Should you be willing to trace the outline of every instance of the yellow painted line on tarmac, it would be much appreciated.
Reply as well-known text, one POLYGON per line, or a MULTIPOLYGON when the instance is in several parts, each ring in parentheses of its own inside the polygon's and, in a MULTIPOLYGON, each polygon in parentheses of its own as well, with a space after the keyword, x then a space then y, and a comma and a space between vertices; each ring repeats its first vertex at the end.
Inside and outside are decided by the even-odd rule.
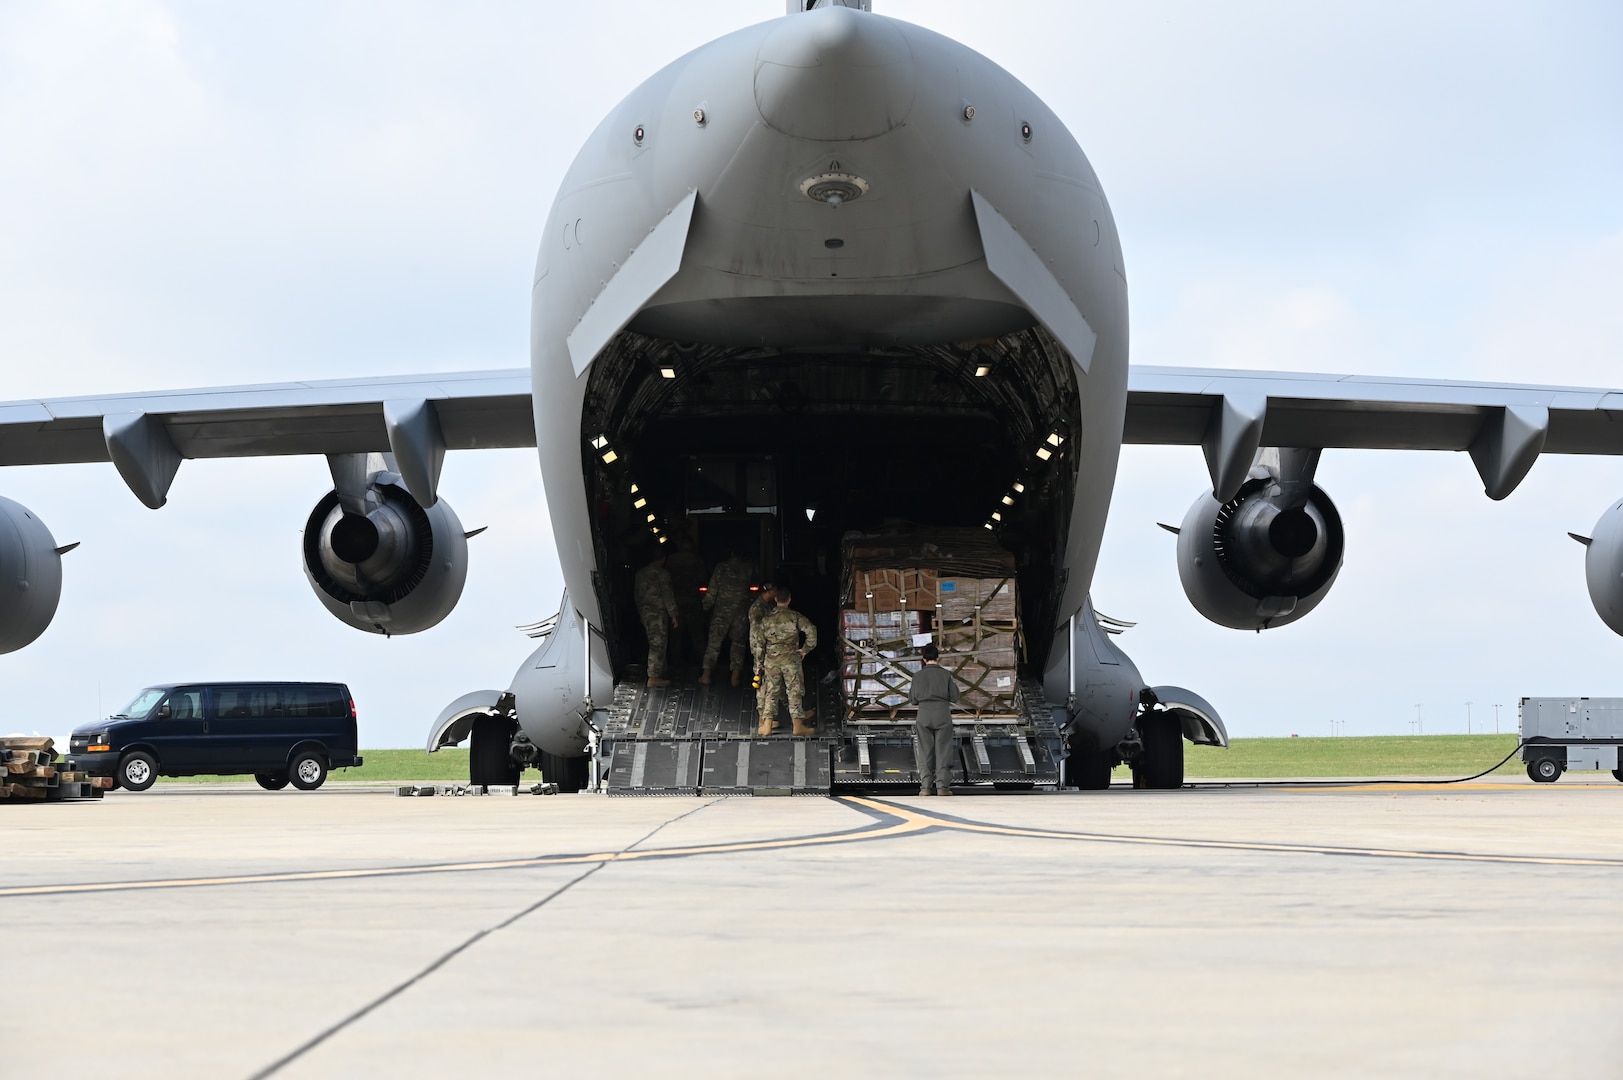
MULTIPOLYGON (((1487 790, 1498 791, 1544 792, 1550 789, 1549 785, 1535 785, 1523 783, 1475 782, 1464 783, 1436 782, 1377 783, 1363 782, 1341 784, 1329 781, 1276 786, 1275 791, 1294 793, 1343 793, 1351 791, 1394 792, 1402 791, 1413 792, 1448 791, 1467 793, 1487 790)), ((1617 790, 1618 784, 1576 783, 1566 785, 1560 790, 1617 790)))
POLYGON ((199 887, 355 880, 436 874, 615 863, 786 850, 884 840, 931 831, 1101 844, 1241 852, 1354 856, 1406 860, 1546 866, 1623 868, 1623 859, 1428 851, 1405 849, 1111 834, 999 825, 862 797, 846 797, 835 800, 858 808, 874 819, 872 824, 833 833, 723 843, 433 864, 71 884, 48 884, 0 888, 0 898, 126 892, 199 887))
POLYGON ((739 842, 579 854, 548 855, 516 859, 368 868, 359 868, 77 884, 53 884, 0 888, 0 898, 30 896, 122 892, 195 887, 350 880, 434 874, 624 862, 787 849, 887 839, 930 829, 941 829, 942 823, 905 810, 863 800, 845 800, 862 804, 872 814, 896 820, 888 824, 868 825, 842 832, 739 842))
MULTIPOLYGON (((1415 860, 1565 866, 1595 866, 1623 868, 1623 859, 1509 855, 1461 852, 1433 852, 1405 849, 1219 840, 1078 832, 995 825, 933 813, 904 811, 885 803, 873 803, 913 817, 935 822, 941 830, 1027 838, 1160 847, 1174 847, 1274 853, 1341 855, 1415 860)), ((867 803, 861 799, 850 799, 851 803, 867 803)))

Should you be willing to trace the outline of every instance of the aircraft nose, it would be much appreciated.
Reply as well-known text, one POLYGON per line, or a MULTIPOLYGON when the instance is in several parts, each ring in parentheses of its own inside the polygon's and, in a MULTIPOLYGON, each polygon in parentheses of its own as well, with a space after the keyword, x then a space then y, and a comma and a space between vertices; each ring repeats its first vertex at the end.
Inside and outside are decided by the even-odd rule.
POLYGON ((887 19, 850 8, 836 6, 783 18, 762 44, 757 56, 755 94, 760 113, 768 126, 796 137, 824 141, 859 140, 881 135, 903 122, 914 100, 914 61, 904 35, 887 19))

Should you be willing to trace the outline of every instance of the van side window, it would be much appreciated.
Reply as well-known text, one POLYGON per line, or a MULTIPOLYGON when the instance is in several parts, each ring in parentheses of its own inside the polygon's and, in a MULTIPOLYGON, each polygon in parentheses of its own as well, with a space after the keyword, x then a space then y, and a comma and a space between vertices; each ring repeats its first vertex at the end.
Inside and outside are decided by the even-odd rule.
POLYGON ((169 695, 167 702, 170 708, 170 719, 179 720, 197 720, 202 718, 202 692, 199 690, 176 691, 169 695))
POLYGON ((271 688, 259 687, 227 687, 216 690, 215 695, 216 704, 215 709, 216 716, 221 719, 240 719, 273 717, 282 715, 277 691, 271 688))

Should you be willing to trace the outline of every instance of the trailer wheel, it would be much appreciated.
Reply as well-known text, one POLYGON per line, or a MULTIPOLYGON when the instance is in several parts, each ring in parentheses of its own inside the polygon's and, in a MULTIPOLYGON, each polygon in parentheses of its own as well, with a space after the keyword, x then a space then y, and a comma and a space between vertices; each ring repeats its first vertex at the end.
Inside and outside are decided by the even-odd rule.
POLYGON ((1142 742, 1142 750, 1133 764, 1134 788, 1167 790, 1182 788, 1184 778, 1184 751, 1181 725, 1177 719, 1164 713, 1146 712, 1139 717, 1138 725, 1142 742))
POLYGON ((584 790, 588 787, 590 778, 590 759, 586 757, 567 757, 541 752, 539 764, 544 782, 557 784, 560 793, 574 793, 584 790))
POLYGON ((285 773, 254 773, 255 782, 267 791, 276 791, 284 789, 289 783, 289 778, 285 773))
POLYGON ((1616 780, 1623 783, 1623 768, 1622 768, 1612 770, 1612 774, 1616 780))
POLYGON ((1527 764, 1526 770, 1529 777, 1536 782, 1545 783, 1551 783, 1556 781, 1564 770, 1560 763, 1551 758, 1539 758, 1527 764))
POLYGON ((470 751, 469 755, 470 783, 475 786, 513 786, 519 783, 521 768, 511 757, 511 747, 515 726, 512 720, 498 716, 480 716, 475 718, 470 736, 470 751))

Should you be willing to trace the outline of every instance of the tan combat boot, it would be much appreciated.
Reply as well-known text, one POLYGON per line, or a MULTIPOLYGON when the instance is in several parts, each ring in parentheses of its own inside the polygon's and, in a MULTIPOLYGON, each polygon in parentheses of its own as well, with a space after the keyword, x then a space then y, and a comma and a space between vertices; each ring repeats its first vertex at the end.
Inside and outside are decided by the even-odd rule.
POLYGON ((712 681, 711 671, 707 667, 702 673, 698 680, 699 685, 710 686, 712 681))
POLYGON ((793 720, 793 735, 797 737, 808 737, 816 735, 815 713, 809 711, 795 714, 793 720))
POLYGON ((757 732, 758 736, 768 736, 772 734, 775 726, 775 720, 763 712, 759 714, 759 721, 757 732))
POLYGON ((650 687, 667 687, 672 685, 670 680, 659 676, 649 676, 646 681, 646 685, 650 687))
POLYGON ((731 669, 731 685, 736 688, 740 686, 741 682, 741 669, 735 667, 731 669))

